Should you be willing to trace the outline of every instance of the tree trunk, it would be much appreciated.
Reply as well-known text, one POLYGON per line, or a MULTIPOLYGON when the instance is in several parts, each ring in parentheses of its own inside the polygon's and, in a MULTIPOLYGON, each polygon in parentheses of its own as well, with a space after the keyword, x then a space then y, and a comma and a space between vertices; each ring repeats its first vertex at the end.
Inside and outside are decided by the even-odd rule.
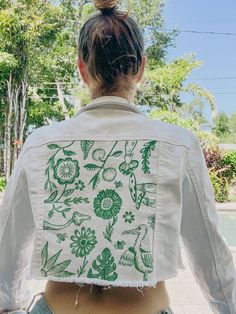
POLYGON ((58 96, 60 105, 62 109, 63 114, 65 118, 66 119, 70 118, 69 117, 67 109, 65 104, 63 90, 62 85, 61 83, 57 81, 56 83, 58 96))

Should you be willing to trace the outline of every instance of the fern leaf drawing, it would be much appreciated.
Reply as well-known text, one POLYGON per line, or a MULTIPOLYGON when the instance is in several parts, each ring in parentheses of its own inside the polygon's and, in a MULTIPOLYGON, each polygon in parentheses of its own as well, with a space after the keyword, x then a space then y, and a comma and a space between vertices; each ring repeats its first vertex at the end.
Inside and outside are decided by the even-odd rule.
POLYGON ((157 141, 156 140, 152 140, 144 144, 143 148, 140 151, 141 154, 142 152, 142 169, 145 174, 150 174, 150 169, 149 165, 150 163, 149 159, 151 155, 151 152, 155 149, 155 145, 157 141))

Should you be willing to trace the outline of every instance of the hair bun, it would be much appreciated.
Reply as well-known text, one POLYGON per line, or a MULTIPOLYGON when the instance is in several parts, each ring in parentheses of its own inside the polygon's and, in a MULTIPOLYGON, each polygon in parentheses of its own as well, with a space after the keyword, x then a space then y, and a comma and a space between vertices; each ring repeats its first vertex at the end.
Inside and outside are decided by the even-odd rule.
POLYGON ((94 0, 95 6, 97 9, 103 11, 101 10, 107 9, 111 9, 115 8, 115 5, 116 7, 118 1, 116 0, 94 0))

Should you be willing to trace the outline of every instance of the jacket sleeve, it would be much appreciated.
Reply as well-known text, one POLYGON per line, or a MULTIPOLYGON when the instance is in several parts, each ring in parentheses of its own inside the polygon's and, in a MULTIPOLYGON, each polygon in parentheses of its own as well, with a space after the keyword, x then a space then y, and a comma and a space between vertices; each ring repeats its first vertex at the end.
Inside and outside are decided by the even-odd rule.
POLYGON ((225 241, 219 232, 219 222, 216 210, 213 190, 203 152, 199 141, 196 136, 192 134, 193 139, 192 144, 187 154, 185 171, 185 175, 183 181, 181 235, 188 259, 190 268, 205 297, 214 313, 229 314, 236 314, 236 273, 231 252, 225 241))
POLYGON ((22 309, 27 306, 28 306, 32 296, 30 290, 27 286, 26 278, 28 273, 30 254, 32 247, 32 241, 34 229, 34 223, 29 194, 27 178, 25 168, 27 151, 24 146, 15 165, 13 171, 5 191, 2 204, 0 210, 0 313, 6 310, 13 310, 22 309))

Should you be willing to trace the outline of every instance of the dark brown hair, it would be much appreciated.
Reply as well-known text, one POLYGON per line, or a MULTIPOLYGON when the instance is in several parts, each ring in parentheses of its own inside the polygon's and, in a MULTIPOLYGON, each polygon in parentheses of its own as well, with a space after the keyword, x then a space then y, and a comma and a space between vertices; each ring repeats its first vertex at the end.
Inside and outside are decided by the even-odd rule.
POLYGON ((142 33, 137 24, 126 12, 118 11, 114 5, 116 4, 115 0, 96 0, 95 5, 100 11, 88 19, 83 26, 80 32, 78 44, 78 53, 87 66, 90 75, 99 82, 99 87, 104 91, 113 92, 118 89, 121 79, 123 79, 128 83, 128 76, 137 74, 142 61, 144 46, 143 37, 142 33))

